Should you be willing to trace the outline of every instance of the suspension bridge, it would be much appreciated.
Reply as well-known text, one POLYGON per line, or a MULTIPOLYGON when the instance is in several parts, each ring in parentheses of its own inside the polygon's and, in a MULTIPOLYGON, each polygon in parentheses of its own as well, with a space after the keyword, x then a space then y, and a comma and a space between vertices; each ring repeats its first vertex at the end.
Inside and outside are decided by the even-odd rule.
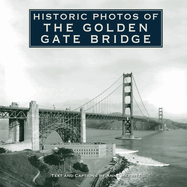
MULTIPOLYGON (((144 104, 132 73, 124 74, 117 79, 114 83, 100 94, 94 98, 82 105, 73 110, 66 109, 64 110, 55 108, 51 109, 43 108, 34 101, 30 102, 29 108, 20 107, 15 103, 13 103, 9 106, 0 106, 0 119, 9 119, 9 138, 14 142, 19 142, 30 141, 32 145, 32 150, 37 150, 41 149, 44 144, 47 137, 54 131, 58 133, 64 142, 86 142, 86 119, 114 120, 122 121, 122 132, 121 139, 134 139, 133 128, 133 122, 136 120, 145 120, 149 122, 156 121, 152 118, 151 118, 144 104), (139 105, 135 98, 134 93, 133 84, 141 101, 143 108, 147 115, 145 115, 139 105), (136 110, 138 110, 141 115, 140 117, 134 115, 133 110, 134 102, 136 105, 136 110)), ((162 120, 158 121, 158 125, 162 124, 162 120)))

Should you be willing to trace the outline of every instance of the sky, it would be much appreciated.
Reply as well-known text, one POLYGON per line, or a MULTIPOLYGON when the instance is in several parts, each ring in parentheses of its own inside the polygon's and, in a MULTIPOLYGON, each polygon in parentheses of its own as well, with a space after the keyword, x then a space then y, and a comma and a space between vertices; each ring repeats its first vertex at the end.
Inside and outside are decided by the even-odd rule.
POLYGON ((162 106, 164 118, 187 123, 187 54, 186 34, 187 26, 187 2, 183 0, 174 1, 158 0, 127 0, 96 0, 92 1, 80 0, 55 0, 51 1, 47 0, 29 0, 25 1, 21 0, 0 0, 0 17, 2 26, 0 30, 1 51, 0 60, 0 105, 8 106, 12 102, 16 102, 21 106, 29 107, 29 101, 35 101, 41 106, 52 108, 54 104, 56 108, 63 109, 70 107, 77 107, 88 101, 98 95, 115 81, 124 73, 128 73, 132 72, 134 76, 143 101, 147 110, 152 118, 158 116, 158 108, 162 106), (72 49, 41 49, 29 48, 29 9, 67 9, 91 9, 103 9, 108 8, 113 9, 163 9, 163 48, 120 48, 94 49, 90 48, 72 49))

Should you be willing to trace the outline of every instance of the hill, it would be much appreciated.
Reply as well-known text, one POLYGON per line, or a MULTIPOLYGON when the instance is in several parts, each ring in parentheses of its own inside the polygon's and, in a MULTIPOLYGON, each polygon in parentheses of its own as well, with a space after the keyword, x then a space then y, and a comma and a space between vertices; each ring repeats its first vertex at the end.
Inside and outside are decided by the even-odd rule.
POLYGON ((0 153, 0 187, 32 187, 36 186, 41 187, 46 186, 52 186, 49 184, 54 183, 59 187, 61 186, 65 187, 81 185, 80 184, 85 177, 78 177, 76 178, 68 177, 68 175, 71 176, 71 173, 84 174, 88 171, 83 171, 79 168, 74 169, 74 163, 78 163, 82 160, 80 155, 75 153, 72 157, 67 157, 64 163, 64 165, 59 167, 59 164, 54 165, 51 161, 55 161, 50 152, 45 154, 39 151, 35 151, 27 150, 29 151, 24 151, 5 153, 0 153), (51 177, 51 174, 60 174, 67 175, 67 177, 51 177), (33 182, 33 179, 37 174, 40 169, 39 175, 35 181, 37 185, 33 182), (34 158, 40 158, 36 165, 34 165, 34 158), (42 164, 40 164, 40 160, 42 164))
MULTIPOLYGON (((91 128, 102 129, 122 129, 122 123, 121 121, 113 120, 87 120, 87 127, 91 128)), ((155 130, 155 126, 156 127, 159 125, 155 122, 148 122, 145 120, 135 120, 134 123, 134 129, 137 130, 155 130)))
MULTIPOLYGON (((87 127, 91 128, 102 129, 122 129, 122 123, 121 121, 113 120, 87 120, 87 127)), ((156 118, 152 118, 148 119, 144 117, 142 117, 136 116, 140 119, 136 119, 135 117, 134 121, 133 126, 134 124, 134 130, 153 130, 158 129, 159 123, 158 123, 156 118)), ((175 122, 169 119, 163 119, 163 123, 166 124, 167 128, 176 130, 179 129, 187 129, 187 124, 183 123, 175 122)), ((120 113, 119 114, 120 116, 120 113)))
POLYGON ((187 129, 187 123, 183 123, 175 122, 169 119, 163 119, 163 123, 166 124, 169 129, 176 129, 174 130, 181 129, 187 129))
POLYGON ((15 152, 11 153, 8 153, 0 154, 0 186, 3 187, 16 187, 14 186, 25 187, 30 186, 30 187, 34 186, 32 180, 33 178, 37 173, 38 172, 36 168, 35 168, 29 163, 28 158, 30 152, 15 152))

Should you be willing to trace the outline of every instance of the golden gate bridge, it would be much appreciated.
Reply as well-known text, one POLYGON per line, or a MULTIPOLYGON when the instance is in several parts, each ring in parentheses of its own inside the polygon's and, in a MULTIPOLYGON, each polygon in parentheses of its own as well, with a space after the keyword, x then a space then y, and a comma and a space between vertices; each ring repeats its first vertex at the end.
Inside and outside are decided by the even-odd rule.
MULTIPOLYGON (((95 97, 84 104, 78 107, 73 110, 61 110, 54 107, 53 109, 40 108, 42 105, 37 105, 35 101, 30 102, 29 108, 19 107, 13 103, 11 106, 0 106, 0 119, 9 119, 9 135, 12 141, 18 142, 22 142, 26 141, 31 140, 32 144, 32 149, 37 150, 44 145, 46 139, 54 130, 58 133, 64 142, 86 142, 86 119, 114 120, 122 121, 122 132, 121 139, 135 139, 133 132, 133 122, 136 120, 145 120, 149 122, 155 121, 155 119, 150 117, 148 112, 142 99, 139 91, 134 77, 132 73, 121 75, 116 81, 105 90, 101 93, 95 97), (144 113, 138 103, 134 95, 133 87, 135 87, 138 95, 140 99, 146 115, 144 113), (135 116, 133 111, 134 103, 136 106, 136 112, 138 109, 140 116, 135 116)), ((161 115, 159 113, 159 118, 158 125, 162 125, 161 115)))

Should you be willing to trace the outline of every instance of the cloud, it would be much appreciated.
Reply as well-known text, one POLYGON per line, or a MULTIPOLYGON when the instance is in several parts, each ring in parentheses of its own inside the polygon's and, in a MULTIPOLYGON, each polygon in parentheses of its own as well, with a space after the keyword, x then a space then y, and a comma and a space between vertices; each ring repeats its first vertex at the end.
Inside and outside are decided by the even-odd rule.
POLYGON ((4 27, 1 30, 1 47, 3 51, 0 58, 0 66, 2 74, 0 75, 1 89, 0 98, 1 102, 10 104, 11 101, 16 101, 23 105, 28 105, 27 103, 34 99, 40 104, 52 106, 53 104, 63 106, 76 106, 96 96, 109 86, 119 77, 124 73, 133 72, 134 76, 143 99, 146 104, 151 111, 158 108, 158 106, 163 107, 168 116, 175 118, 176 110, 171 107, 173 102, 182 110, 176 115, 177 120, 181 114, 182 119, 185 115, 186 109, 179 106, 186 101, 186 86, 187 76, 180 77, 180 75, 187 74, 186 65, 186 57, 187 45, 185 41, 187 26, 187 17, 186 12, 187 2, 182 0, 169 2, 159 0, 151 2, 147 0, 139 1, 135 0, 129 1, 119 0, 115 1, 109 0, 100 0, 92 1, 78 0, 62 1, 56 0, 52 1, 36 0, 28 1, 8 0, 0 2, 2 23, 4 27), (150 49, 127 49, 129 48, 121 49, 30 49, 28 44, 29 32, 28 22, 29 18, 29 9, 34 9, 47 8, 53 9, 57 8, 61 9, 66 8, 122 8, 126 9, 131 8, 154 8, 163 9, 164 15, 164 47, 159 49, 152 48, 150 49), (172 83, 175 79, 183 85, 176 85, 176 88, 172 87, 172 83), (180 94, 180 103, 169 101, 175 97, 179 97, 180 94), (163 80, 164 73, 166 73, 163 80))

